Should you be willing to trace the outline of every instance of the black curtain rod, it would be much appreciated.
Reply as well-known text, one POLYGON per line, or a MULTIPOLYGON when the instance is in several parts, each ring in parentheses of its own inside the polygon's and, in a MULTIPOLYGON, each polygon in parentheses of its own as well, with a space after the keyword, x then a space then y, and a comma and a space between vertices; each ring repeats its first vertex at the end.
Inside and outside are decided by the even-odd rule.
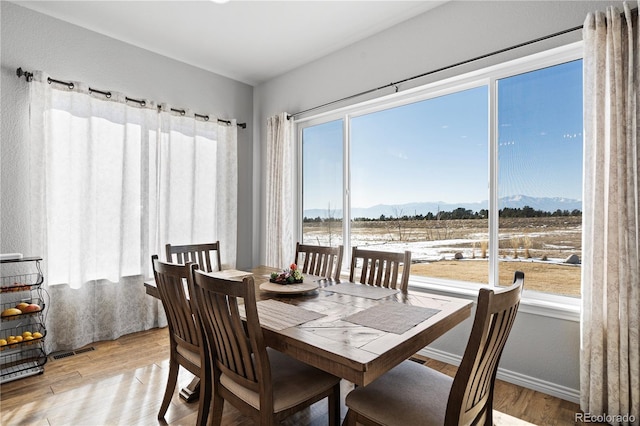
MULTIPOLYGON (((33 72, 24 71, 22 68, 18 68, 15 73, 19 78, 24 76, 27 82, 31 82, 33 79, 33 72)), ((67 86, 70 90, 74 88, 74 83, 53 79, 49 77, 47 78, 48 84, 55 83, 67 86)), ((89 86, 89 93, 98 93, 104 96, 108 99, 112 96, 111 92, 94 89, 89 86)), ((146 106, 146 101, 127 97, 125 97, 125 101, 136 103, 143 107, 146 106)), ((210 116, 194 113, 194 117, 208 121, 210 116)), ((187 110, 171 108, 171 111, 185 115, 187 110)), ((217 122, 230 125, 231 121, 222 119, 218 119, 217 122)), ((244 129, 246 128, 246 123, 237 123, 237 126, 244 129)), ((162 106, 158 105, 158 110, 160 110, 162 106)))
MULTIPOLYGON (((545 36, 509 47, 505 48, 489 53, 450 65, 433 70, 394 82, 372 89, 371 89, 314 107, 288 115, 287 119, 295 118, 296 116, 332 105, 341 102, 355 98, 387 88, 391 87, 395 87, 395 93, 399 90, 398 85, 416 79, 447 70, 496 55, 512 50, 529 45, 582 29, 584 25, 580 25, 569 29, 564 30, 545 36)), ((630 11, 637 16, 638 8, 635 8, 630 11)), ((624 12, 621 14, 624 16, 624 12)))

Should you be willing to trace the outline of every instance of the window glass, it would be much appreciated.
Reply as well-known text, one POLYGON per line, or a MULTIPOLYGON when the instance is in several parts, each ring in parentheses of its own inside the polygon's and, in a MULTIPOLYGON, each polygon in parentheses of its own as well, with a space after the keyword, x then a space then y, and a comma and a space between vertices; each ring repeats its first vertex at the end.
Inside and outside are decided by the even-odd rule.
POLYGON ((498 80, 498 165, 499 225, 499 280, 501 284, 511 284, 514 272, 517 268, 525 273, 527 289, 573 296, 580 296, 580 283, 582 188, 582 61, 578 60, 498 80))
POLYGON ((409 249, 412 253, 412 274, 474 282, 488 283, 488 267, 483 249, 488 238, 487 204, 488 188, 488 90, 486 85, 352 118, 350 123, 351 229, 351 245, 376 250, 401 252, 409 249), (478 262, 459 262, 474 259, 478 262))
POLYGON ((337 120, 302 129, 302 186, 303 220, 302 230, 303 234, 303 243, 308 244, 328 246, 337 246, 343 244, 342 228, 343 202, 343 120, 337 120))

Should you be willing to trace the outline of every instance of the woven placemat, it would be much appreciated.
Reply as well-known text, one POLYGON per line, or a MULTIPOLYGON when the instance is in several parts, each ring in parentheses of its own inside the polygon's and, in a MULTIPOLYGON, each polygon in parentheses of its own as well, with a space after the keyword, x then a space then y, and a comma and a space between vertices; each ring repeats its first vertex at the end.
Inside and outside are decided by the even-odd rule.
POLYGON ((371 285, 351 283, 341 283, 339 284, 333 285, 321 288, 321 290, 367 298, 377 300, 390 296, 398 292, 398 290, 388 288, 371 286, 371 285))
POLYGON ((346 321, 387 332, 398 334, 402 334, 441 311, 436 309, 401 304, 399 303, 390 302, 378 305, 353 314, 343 319, 346 321))

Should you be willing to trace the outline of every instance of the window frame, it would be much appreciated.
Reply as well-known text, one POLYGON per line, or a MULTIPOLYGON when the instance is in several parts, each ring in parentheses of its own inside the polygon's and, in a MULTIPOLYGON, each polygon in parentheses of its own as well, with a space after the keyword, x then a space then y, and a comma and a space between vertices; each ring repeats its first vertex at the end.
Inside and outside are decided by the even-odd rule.
MULTIPOLYGON (((303 228, 302 181, 302 133, 305 128, 336 120, 343 120, 343 238, 345 250, 344 265, 349 265, 350 257, 350 220, 344 220, 351 217, 349 165, 350 158, 349 125, 352 118, 481 86, 488 86, 488 163, 489 167, 488 186, 488 195, 490 216, 489 221, 489 258, 497 259, 499 230, 498 223, 498 139, 498 120, 497 83, 500 79, 549 67, 576 60, 583 59, 583 42, 579 41, 470 72, 454 76, 406 90, 307 117, 295 119, 296 135, 295 150, 299 165, 296 178, 297 192, 297 238, 301 241, 303 228)), ((527 290, 525 285, 521 305, 524 312, 540 314, 579 322, 582 298, 527 290)), ((488 282, 496 284, 470 284, 465 282, 411 275, 410 284, 412 289, 434 292, 472 298, 476 298, 478 289, 482 287, 498 288, 498 261, 489 262, 488 282)))

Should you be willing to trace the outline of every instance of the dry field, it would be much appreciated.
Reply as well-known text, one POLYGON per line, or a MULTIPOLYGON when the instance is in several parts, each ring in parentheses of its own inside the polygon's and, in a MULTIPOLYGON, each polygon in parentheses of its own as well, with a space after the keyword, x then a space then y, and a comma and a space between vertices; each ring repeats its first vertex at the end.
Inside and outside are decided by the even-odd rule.
MULTIPOLYGON (((516 269, 525 273, 525 289, 531 291, 537 291, 575 297, 580 297, 580 276, 581 270, 579 265, 573 265, 537 262, 523 260, 519 262, 500 262, 499 269, 499 280, 501 285, 511 285, 516 269)), ((413 264, 411 268, 411 274, 416 275, 448 279, 453 278, 474 283, 486 283, 488 279, 488 265, 486 261, 455 261, 446 261, 413 264)))
MULTIPOLYGON (((486 246, 488 238, 488 222, 485 218, 464 220, 432 221, 360 221, 352 223, 352 245, 374 249, 398 251, 407 249, 412 251, 412 274, 417 275, 482 283, 488 282, 488 268, 486 246), (454 260, 457 253, 462 259, 454 260)), ((509 218, 500 220, 499 257, 499 284, 510 284, 516 269, 525 272, 525 289, 577 297, 580 297, 581 265, 567 264, 563 261, 572 255, 581 256, 581 217, 563 217, 533 218, 509 218)), ((308 243, 326 245, 342 244, 341 222, 327 223, 304 223, 304 240, 308 243)))

